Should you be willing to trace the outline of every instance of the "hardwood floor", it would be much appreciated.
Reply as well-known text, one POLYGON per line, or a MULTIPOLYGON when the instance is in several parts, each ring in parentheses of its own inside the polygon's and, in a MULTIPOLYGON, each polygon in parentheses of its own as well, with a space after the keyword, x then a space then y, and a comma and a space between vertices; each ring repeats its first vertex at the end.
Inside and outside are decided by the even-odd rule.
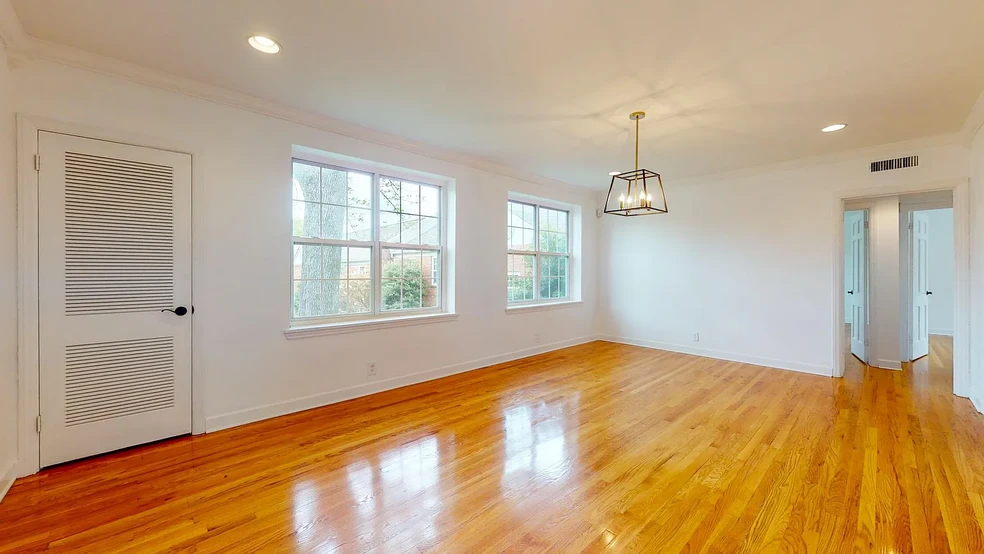
POLYGON ((869 369, 850 357, 845 379, 834 379, 603 342, 591 343, 364 398, 199 437, 187 437, 57 467, 17 482, 0 505, 0 552, 30 552, 47 549, 78 552, 183 551, 206 552, 592 552, 984 552, 984 417, 950 391, 952 347, 946 338, 934 337, 930 356, 901 371, 869 369))

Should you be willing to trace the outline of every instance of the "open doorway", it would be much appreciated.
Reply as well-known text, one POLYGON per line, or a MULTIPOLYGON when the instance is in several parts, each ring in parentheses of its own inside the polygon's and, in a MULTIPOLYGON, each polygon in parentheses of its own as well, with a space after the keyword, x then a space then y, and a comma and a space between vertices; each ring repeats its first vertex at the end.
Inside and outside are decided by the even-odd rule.
POLYGON ((951 191, 854 199, 844 204, 843 221, 843 354, 846 368, 899 370, 917 372, 920 377, 933 380, 932 388, 953 388, 953 338, 955 325, 956 267, 954 213, 951 191))
POLYGON ((844 252, 845 256, 844 267, 845 271, 844 284, 845 342, 848 354, 865 364, 868 362, 867 350, 868 340, 867 336, 868 320, 867 300, 868 282, 868 208, 853 210, 846 210, 844 216, 844 252))
POLYGON ((935 387, 951 389, 953 380, 953 352, 955 279, 954 270, 954 220, 951 198, 933 198, 902 198, 901 211, 904 225, 901 233, 903 258, 901 267, 904 289, 902 334, 905 338, 903 358, 907 363, 906 368, 935 387))

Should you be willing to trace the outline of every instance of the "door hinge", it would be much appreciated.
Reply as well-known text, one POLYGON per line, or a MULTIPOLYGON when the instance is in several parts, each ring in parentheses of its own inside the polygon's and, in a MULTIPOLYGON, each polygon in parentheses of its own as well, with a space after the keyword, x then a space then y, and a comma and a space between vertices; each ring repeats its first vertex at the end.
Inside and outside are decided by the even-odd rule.
POLYGON ((40 171, 40 155, 36 154, 34 156, 34 167, 36 171, 40 171))
POLYGON ((39 415, 36 420, 36 429, 38 434, 42 433, 41 432, 41 416, 39 415))
POLYGON ((865 338, 864 342, 864 346, 869 346, 869 339, 867 338, 865 338))
POLYGON ((911 230, 915 229, 914 228, 914 226, 912 222, 911 221, 908 225, 908 228, 911 230))
POLYGON ((869 223, 870 222, 866 221, 864 223, 864 228, 867 229, 869 228, 869 223))

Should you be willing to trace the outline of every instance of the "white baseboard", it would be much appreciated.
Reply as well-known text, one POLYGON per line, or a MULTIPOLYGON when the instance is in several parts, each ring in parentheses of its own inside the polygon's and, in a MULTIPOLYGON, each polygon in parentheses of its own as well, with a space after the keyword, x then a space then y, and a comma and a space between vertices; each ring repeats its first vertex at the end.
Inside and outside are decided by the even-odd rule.
POLYGON ((0 471, 0 502, 9 490, 16 478, 16 470, 17 464, 15 459, 7 461, 0 471))
POLYGON ((972 405, 976 408, 978 412, 984 414, 984 398, 977 396, 972 394, 969 398, 971 401, 972 405))
POLYGON ((212 432, 305 410, 323 406, 389 390, 440 378, 526 357, 597 340, 597 337, 589 336, 549 344, 436 369, 369 383, 336 391, 316 394, 276 403, 226 413, 206 418, 206 432, 212 432))
POLYGON ((890 360, 876 359, 871 365, 877 368, 891 370, 901 370, 902 366, 901 362, 896 360, 890 360))
POLYGON ((820 365, 797 362, 718 351, 690 346, 639 339, 611 336, 600 336, 599 339, 618 343, 650 348, 743 363, 766 367, 793 371, 828 377, 832 377, 832 368, 820 365))
POLYGON ((954 334, 953 329, 933 328, 929 328, 929 334, 932 335, 951 336, 951 338, 954 334))

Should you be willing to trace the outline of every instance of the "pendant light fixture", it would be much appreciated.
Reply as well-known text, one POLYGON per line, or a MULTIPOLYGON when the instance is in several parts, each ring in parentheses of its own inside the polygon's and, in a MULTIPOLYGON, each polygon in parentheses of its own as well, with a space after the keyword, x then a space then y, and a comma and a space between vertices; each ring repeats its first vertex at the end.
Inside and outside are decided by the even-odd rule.
POLYGON ((659 174, 646 169, 639 169, 639 120, 645 117, 645 112, 640 112, 629 114, 629 119, 635 121, 636 128, 635 147, 635 170, 618 173, 613 173, 610 187, 606 202, 604 213, 623 216, 632 216, 658 214, 664 214, 668 212, 661 178, 659 174))

